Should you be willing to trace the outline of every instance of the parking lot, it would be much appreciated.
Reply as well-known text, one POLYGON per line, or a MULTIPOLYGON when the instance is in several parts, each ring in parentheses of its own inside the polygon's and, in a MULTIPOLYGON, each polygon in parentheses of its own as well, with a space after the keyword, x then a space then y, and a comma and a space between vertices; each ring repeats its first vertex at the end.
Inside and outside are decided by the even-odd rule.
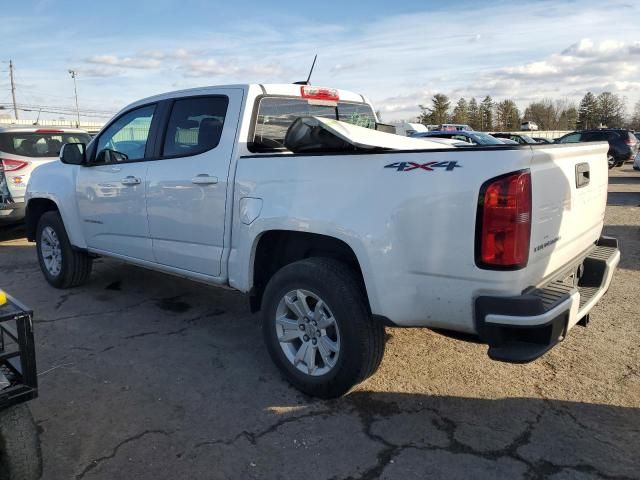
POLYGON ((258 316, 250 313, 243 295, 124 265, 111 259, 96 260, 91 281, 82 288, 59 292, 48 285, 40 273, 33 244, 25 241, 20 226, 0 231, 1 287, 34 309, 40 397, 30 404, 40 430, 46 479, 180 478, 201 479, 244 478, 371 479, 454 478, 640 478, 640 327, 640 175, 627 165, 612 172, 605 233, 619 238, 623 261, 607 295, 594 310, 589 328, 575 327, 565 342, 531 365, 511 365, 489 361, 485 345, 424 329, 387 329, 387 351, 379 372, 346 397, 332 401, 320 401, 303 396, 284 382, 268 357, 262 341, 258 316))

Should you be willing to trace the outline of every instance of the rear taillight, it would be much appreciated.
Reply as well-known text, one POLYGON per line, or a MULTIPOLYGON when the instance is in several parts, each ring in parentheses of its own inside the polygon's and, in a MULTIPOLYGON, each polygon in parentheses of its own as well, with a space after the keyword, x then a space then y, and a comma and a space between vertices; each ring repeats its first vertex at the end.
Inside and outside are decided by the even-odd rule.
POLYGON ((477 267, 488 269, 513 270, 522 268, 527 265, 529 253, 531 226, 531 176, 529 170, 523 170, 491 179, 481 187, 478 204, 475 256, 477 267))
POLYGON ((0 159, 0 167, 3 171, 8 172, 16 171, 22 169, 30 163, 26 161, 15 160, 11 159, 0 159))

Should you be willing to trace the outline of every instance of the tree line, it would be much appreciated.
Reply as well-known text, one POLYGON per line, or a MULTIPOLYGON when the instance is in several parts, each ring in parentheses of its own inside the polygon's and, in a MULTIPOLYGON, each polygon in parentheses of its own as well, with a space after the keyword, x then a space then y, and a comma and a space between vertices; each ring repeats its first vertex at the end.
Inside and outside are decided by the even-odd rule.
POLYGON ((625 99, 611 92, 602 92, 598 96, 588 91, 578 105, 566 100, 555 100, 547 98, 529 104, 522 114, 512 99, 495 101, 488 95, 479 102, 474 98, 460 98, 453 106, 449 96, 439 93, 432 96, 431 105, 419 105, 421 112, 416 120, 427 125, 436 125, 447 123, 466 124, 479 131, 495 131, 500 130, 511 131, 520 130, 521 123, 526 121, 535 122, 541 130, 568 130, 604 127, 640 130, 640 100, 636 103, 631 115, 627 117, 625 99))

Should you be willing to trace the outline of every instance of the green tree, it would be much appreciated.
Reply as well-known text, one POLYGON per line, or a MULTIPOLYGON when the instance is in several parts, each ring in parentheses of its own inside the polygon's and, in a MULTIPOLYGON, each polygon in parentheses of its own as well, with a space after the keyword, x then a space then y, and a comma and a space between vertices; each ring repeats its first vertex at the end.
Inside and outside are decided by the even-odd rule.
POLYGON ((597 98, 597 109, 599 122, 604 126, 612 128, 618 128, 623 126, 624 120, 625 108, 624 103, 619 96, 610 92, 602 92, 597 98))
POLYGON ((420 105, 422 112, 418 118, 421 123, 434 125, 437 124, 447 123, 449 116, 450 103, 449 99, 446 95, 437 93, 431 99, 432 104, 431 107, 427 107, 420 105))
POLYGON ((510 131, 519 130, 520 126, 520 113, 514 101, 509 99, 506 99, 496 104, 496 128, 500 130, 505 130, 510 131))
POLYGON ((491 96, 486 96, 481 103, 479 108, 480 112, 480 116, 481 130, 493 130, 493 112, 494 104, 491 96))
POLYGON ((558 118, 557 130, 573 130, 576 128, 578 119, 578 112, 575 105, 571 104, 562 109, 558 118))
POLYGON ((475 130, 482 130, 482 122, 480 116, 480 112, 478 104, 475 98, 472 97, 468 104, 467 112, 468 114, 468 124, 475 130))
POLYGON ((464 124, 469 124, 469 113, 468 106, 467 102, 464 97, 459 99, 455 107, 454 107, 452 119, 453 123, 464 124))
POLYGON ((599 122, 598 105, 597 99, 591 92, 587 92, 580 102, 578 109, 578 115, 577 128, 584 129, 597 127, 599 122))
POLYGON ((541 130, 557 130, 557 111, 556 107, 551 99, 546 98, 539 101, 530 103, 528 107, 525 110, 523 121, 531 121, 536 123, 541 130))

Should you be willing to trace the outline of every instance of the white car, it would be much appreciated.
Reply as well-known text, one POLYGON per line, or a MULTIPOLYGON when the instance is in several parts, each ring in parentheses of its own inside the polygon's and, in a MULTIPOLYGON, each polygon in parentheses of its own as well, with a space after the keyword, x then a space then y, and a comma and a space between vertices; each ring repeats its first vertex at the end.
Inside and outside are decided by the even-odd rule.
POLYGON ((61 148, 64 143, 88 143, 91 138, 87 132, 78 129, 12 126, 2 126, 0 130, 0 225, 17 222, 23 220, 25 212, 24 196, 31 173, 38 166, 58 159, 61 148))
POLYGON ((640 170, 640 152, 637 154, 636 155, 633 164, 633 169, 636 170, 640 170))
POLYGON ((563 145, 500 145, 463 148, 376 131, 376 111, 364 96, 347 91, 304 85, 251 84, 190 89, 147 98, 122 109, 88 145, 65 144, 60 161, 44 165, 33 173, 27 192, 27 237, 37 243, 37 256, 45 279, 57 289, 81 285, 90 275, 92 258, 110 256, 136 265, 247 293, 252 310, 261 310, 264 339, 272 359, 292 384, 308 394, 323 397, 339 396, 375 372, 384 354, 385 325, 440 328, 476 334, 489 345, 488 357, 505 362, 532 362, 566 337, 570 329, 586 318, 608 287, 620 257, 616 239, 601 236, 608 186, 607 143, 563 145), (96 193, 107 184, 105 195, 96 193))

